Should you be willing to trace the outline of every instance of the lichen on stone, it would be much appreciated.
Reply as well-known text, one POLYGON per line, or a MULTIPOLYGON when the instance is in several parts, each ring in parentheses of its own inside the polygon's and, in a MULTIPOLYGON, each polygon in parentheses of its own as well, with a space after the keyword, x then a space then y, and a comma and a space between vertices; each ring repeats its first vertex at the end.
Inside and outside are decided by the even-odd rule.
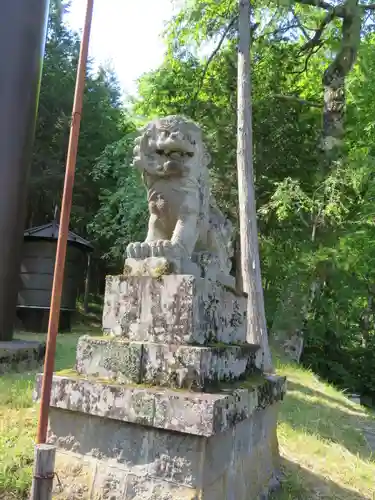
POLYGON ((125 264, 123 270, 123 275, 125 276, 129 276, 131 274, 132 270, 132 269, 129 265, 125 264))

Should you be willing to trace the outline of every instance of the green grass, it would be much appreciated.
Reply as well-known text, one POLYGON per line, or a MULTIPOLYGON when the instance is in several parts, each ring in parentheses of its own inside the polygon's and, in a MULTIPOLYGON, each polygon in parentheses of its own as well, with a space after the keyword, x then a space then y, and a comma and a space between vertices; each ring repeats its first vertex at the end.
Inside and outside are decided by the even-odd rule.
POLYGON ((287 396, 281 406, 278 431, 280 450, 282 458, 282 469, 285 476, 282 491, 274 495, 275 500, 313 500, 323 499, 354 500, 375 499, 375 456, 371 451, 363 432, 363 426, 375 428, 374 415, 359 405, 352 402, 342 393, 320 379, 313 373, 298 366, 279 362, 277 372, 288 377, 288 391, 287 396))
MULTIPOLYGON (((367 444, 362 431, 363 426, 375 426, 374 417, 359 406, 348 400, 345 395, 318 379, 313 373, 294 365, 278 362, 277 371, 288 377, 288 393, 281 407, 278 433, 284 478, 282 490, 273 496, 273 500, 319 500, 323 499, 354 500, 375 499, 375 460, 367 444)), ((35 373, 11 374, 0 377, 0 499, 5 500, 26 498, 30 487, 37 418, 37 406, 31 401, 35 377, 35 373)), ((75 332, 58 335, 55 370, 66 370, 74 366, 76 342, 82 334, 101 335, 96 323, 90 320, 86 326, 81 324, 75 332)), ((44 338, 43 335, 21 335, 16 338, 44 338)))
MULTIPOLYGON (((13 499, 20 500, 27 497, 31 484, 31 478, 33 463, 33 454, 38 414, 38 407, 33 403, 32 398, 36 372, 17 373, 0 376, 0 500, 8 500, 13 499)), ((101 335, 101 330, 97 328, 97 324, 93 317, 89 322, 89 326, 85 327, 82 323, 71 333, 59 334, 57 340, 55 364, 55 369, 60 370, 74 366, 76 345, 79 337, 84 334, 101 335)), ((29 340, 44 340, 46 336, 42 334, 26 334, 20 333, 15 335, 15 338, 29 340)))

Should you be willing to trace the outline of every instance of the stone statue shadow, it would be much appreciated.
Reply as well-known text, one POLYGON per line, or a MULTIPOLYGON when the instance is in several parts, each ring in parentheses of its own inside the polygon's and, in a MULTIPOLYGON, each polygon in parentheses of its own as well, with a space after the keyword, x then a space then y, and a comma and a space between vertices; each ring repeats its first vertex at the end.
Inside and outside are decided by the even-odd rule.
POLYGON ((306 468, 282 457, 281 462, 281 469, 283 477, 282 483, 282 487, 270 497, 270 500, 318 500, 325 499, 348 500, 367 500, 372 497, 362 495, 362 494, 338 484, 333 481, 316 474, 306 468))

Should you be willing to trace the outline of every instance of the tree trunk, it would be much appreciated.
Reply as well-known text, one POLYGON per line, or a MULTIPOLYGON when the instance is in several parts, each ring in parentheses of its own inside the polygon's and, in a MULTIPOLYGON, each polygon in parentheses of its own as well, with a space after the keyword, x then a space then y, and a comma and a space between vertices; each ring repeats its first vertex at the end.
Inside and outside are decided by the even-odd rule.
POLYGON ((360 8, 358 6, 358 0, 347 0, 344 5, 344 14, 342 22, 342 36, 341 45, 334 59, 324 73, 323 79, 324 99, 323 126, 322 147, 330 164, 340 156, 341 148, 344 135, 345 101, 345 81, 356 60, 360 39, 361 25, 362 21, 360 8))
POLYGON ((243 285, 241 269, 241 248, 240 235, 238 234, 236 235, 235 244, 235 270, 236 288, 238 292, 243 292, 243 285))
POLYGON ((239 204, 239 210, 241 245, 241 266, 244 291, 248 294, 247 329, 247 339, 249 343, 261 345, 262 355, 261 368, 266 372, 272 371, 272 362, 268 342, 261 277, 257 228, 255 195, 253 175, 252 148, 252 129, 250 63, 250 0, 239 0, 239 39, 238 62, 238 106, 237 157, 239 204))

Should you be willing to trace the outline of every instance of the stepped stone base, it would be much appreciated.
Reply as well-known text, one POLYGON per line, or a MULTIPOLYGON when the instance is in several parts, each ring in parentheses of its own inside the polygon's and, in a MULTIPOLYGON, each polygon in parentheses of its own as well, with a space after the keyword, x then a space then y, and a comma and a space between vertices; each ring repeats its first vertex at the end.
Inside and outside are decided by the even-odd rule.
MULTIPOLYGON (((278 451, 276 429, 278 401, 282 399, 285 391, 285 379, 280 377, 263 377, 236 384, 212 394, 110 384, 99 379, 68 376, 55 376, 53 381, 48 441, 58 446, 57 471, 62 483, 62 492, 57 486, 55 498, 110 500, 254 500, 265 498, 276 479, 278 467, 278 451)), ((40 394, 41 377, 38 377, 35 398, 40 394)))
POLYGON ((44 360, 46 347, 45 342, 16 340, 4 341, 0 342, 0 374, 6 373, 10 371, 18 371, 18 372, 37 369, 41 366, 44 360))
POLYGON ((78 341, 76 369, 79 374, 103 377, 121 383, 142 383, 175 388, 196 389, 206 389, 220 382, 227 382, 245 378, 257 371, 256 364, 256 356, 260 347, 248 344, 237 345, 195 346, 185 345, 130 342, 112 337, 100 338, 85 336, 78 341))
MULTIPOLYGON (((61 493, 57 488, 55 498, 77 500, 257 500, 266 497, 277 476, 278 464, 278 450, 276 430, 278 404, 285 392, 285 378, 262 375, 259 369, 258 346, 246 344, 246 298, 217 280, 181 274, 135 276, 130 275, 107 277, 103 320, 104 338, 81 337, 77 346, 76 369, 53 377, 48 441, 57 447, 57 472, 63 484, 61 493)), ((39 399, 42 377, 38 375, 35 398, 39 399)), ((207 263, 204 275, 216 272, 207 263)))

